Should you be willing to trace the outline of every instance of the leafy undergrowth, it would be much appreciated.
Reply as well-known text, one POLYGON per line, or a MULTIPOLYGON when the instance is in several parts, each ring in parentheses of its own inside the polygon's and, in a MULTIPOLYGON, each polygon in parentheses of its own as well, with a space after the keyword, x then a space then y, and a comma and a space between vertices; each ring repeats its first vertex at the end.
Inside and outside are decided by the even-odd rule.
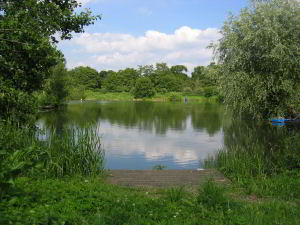
POLYGON ((126 224, 130 225, 165 224, 173 225, 192 224, 220 225, 225 224, 245 224, 254 225, 297 224, 300 220, 300 208, 297 202, 289 202, 278 199, 269 199, 258 202, 245 201, 230 197, 233 190, 231 187, 221 187, 208 180, 200 189, 197 194, 190 193, 181 188, 163 189, 141 189, 127 188, 106 184, 101 177, 72 177, 74 178, 49 179, 17 178, 16 185, 19 191, 15 190, 14 197, 2 200, 0 204, 0 224, 81 224, 110 225, 126 224))

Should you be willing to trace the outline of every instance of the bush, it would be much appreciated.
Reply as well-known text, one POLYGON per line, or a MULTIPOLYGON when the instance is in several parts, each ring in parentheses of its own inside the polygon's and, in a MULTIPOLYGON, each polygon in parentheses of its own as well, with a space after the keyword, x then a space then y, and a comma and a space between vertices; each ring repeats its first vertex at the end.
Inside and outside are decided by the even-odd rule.
POLYGON ((136 98, 140 98, 151 97, 155 95, 155 91, 154 90, 153 85, 150 79, 146 77, 142 77, 142 78, 137 79, 135 87, 133 91, 134 97, 136 98))
POLYGON ((208 87, 204 87, 203 90, 203 95, 206 97, 210 97, 214 96, 218 94, 216 87, 210 86, 208 87))
POLYGON ((32 123, 35 119, 35 114, 37 111, 37 107, 36 98, 32 95, 22 91, 12 88, 0 80, 0 122, 10 120, 20 124, 28 123, 32 123))
POLYGON ((78 100, 83 99, 83 101, 86 97, 85 88, 82 86, 78 86, 77 88, 73 88, 69 89, 69 96, 68 98, 72 100, 78 100))
POLYGON ((169 100, 170 101, 182 101, 182 95, 180 93, 172 92, 170 93, 169 94, 169 98, 168 96, 169 100))

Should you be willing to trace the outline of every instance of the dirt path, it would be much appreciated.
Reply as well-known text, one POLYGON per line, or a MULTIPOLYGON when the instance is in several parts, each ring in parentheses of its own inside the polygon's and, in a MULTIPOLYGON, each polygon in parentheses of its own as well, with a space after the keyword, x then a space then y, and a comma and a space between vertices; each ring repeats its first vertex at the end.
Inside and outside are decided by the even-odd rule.
POLYGON ((197 187, 203 182, 211 178, 218 182, 225 182, 226 180, 222 174, 215 170, 202 170, 198 171, 194 170, 112 170, 108 172, 108 176, 107 181, 110 183, 124 186, 143 187, 165 187, 182 186, 197 187))

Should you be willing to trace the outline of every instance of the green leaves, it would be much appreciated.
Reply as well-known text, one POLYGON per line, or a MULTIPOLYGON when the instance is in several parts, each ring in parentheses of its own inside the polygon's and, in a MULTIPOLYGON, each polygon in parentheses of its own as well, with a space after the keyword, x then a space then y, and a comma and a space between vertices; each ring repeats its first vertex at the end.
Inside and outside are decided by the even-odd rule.
POLYGON ((46 1, 29 0, 19 1, 13 1, 5 0, 1 5, 0 9, 3 13, 0 23, 0 40, 1 44, 0 51, 0 65, 0 76, 5 80, 11 80, 14 88, 30 93, 40 89, 43 83, 44 79, 48 78, 50 74, 50 68, 57 64, 61 60, 62 55, 55 47, 52 43, 57 43, 57 39, 53 35, 59 33, 62 40, 72 38, 71 32, 80 33, 84 31, 84 27, 91 24, 101 17, 92 15, 91 11, 87 10, 77 14, 73 11, 80 5, 75 1, 54 0, 46 1))
POLYGON ((297 94, 296 90, 300 83, 300 32, 299 21, 294 20, 296 18, 300 19, 300 4, 294 1, 280 1, 275 0, 262 3, 254 4, 252 8, 247 8, 241 11, 239 17, 230 17, 223 27, 222 31, 223 37, 217 47, 217 54, 222 65, 222 74, 219 79, 221 87, 222 95, 224 95, 225 102, 233 108, 235 112, 243 113, 247 112, 254 117, 267 118, 273 115, 290 115, 299 109, 299 101, 295 104, 290 101, 297 94))
POLYGON ((133 91, 135 99, 136 98, 141 98, 150 97, 154 96, 155 93, 152 82, 151 81, 148 77, 142 77, 142 78, 137 79, 135 87, 133 91))

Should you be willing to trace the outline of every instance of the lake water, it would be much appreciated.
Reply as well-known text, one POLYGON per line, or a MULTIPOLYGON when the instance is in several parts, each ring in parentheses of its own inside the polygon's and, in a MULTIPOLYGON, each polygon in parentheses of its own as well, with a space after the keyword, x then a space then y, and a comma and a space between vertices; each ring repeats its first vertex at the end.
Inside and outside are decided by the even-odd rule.
POLYGON ((105 150, 105 167, 108 169, 150 169, 156 165, 161 165, 165 166, 169 169, 193 169, 202 168, 203 160, 209 156, 213 156, 217 150, 223 147, 224 141, 224 127, 228 121, 228 116, 224 112, 223 106, 218 104, 180 103, 152 102, 105 102, 101 101, 85 102, 75 102, 68 103, 63 109, 53 112, 41 113, 37 122, 38 126, 47 130, 55 128, 57 130, 72 126, 81 127, 88 125, 97 127, 97 132, 102 138, 102 146, 105 150))

